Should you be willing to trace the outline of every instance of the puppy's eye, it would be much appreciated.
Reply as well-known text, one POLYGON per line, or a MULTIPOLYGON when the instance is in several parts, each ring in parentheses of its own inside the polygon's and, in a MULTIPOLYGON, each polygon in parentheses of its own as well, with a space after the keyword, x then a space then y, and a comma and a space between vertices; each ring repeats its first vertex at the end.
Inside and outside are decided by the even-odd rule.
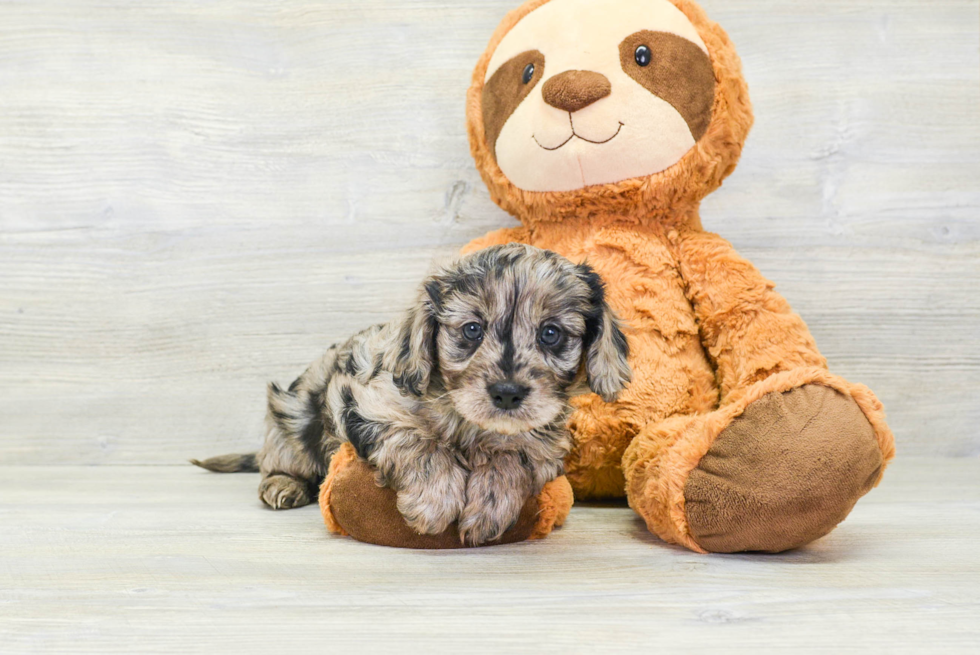
POLYGON ((522 80, 524 85, 528 84, 532 80, 535 70, 534 64, 529 64, 523 69, 522 80))
POLYGON ((478 323, 472 322, 463 326, 463 334, 466 339, 472 341, 477 341, 483 338, 483 327, 478 323))
POLYGON ((650 48, 645 45, 640 45, 635 51, 635 60, 638 65, 642 67, 648 66, 652 60, 652 53, 650 48))
POLYGON ((561 340, 562 334, 561 329, 553 325, 546 325, 541 330, 539 337, 541 343, 546 346, 554 346, 561 340))

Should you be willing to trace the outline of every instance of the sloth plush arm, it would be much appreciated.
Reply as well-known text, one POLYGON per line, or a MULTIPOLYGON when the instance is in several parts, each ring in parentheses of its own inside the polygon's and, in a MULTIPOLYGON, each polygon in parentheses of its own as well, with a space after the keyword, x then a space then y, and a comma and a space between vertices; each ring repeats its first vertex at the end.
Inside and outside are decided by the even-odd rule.
MULTIPOLYGON (((447 549, 464 547, 455 522, 443 533, 436 535, 420 535, 410 528, 397 509, 396 494, 393 489, 377 486, 376 471, 366 462, 359 458, 350 443, 344 443, 332 458, 327 476, 320 489, 319 504, 325 524, 331 533, 349 535, 360 541, 385 546, 418 549, 447 549)), ((563 524, 572 506, 572 490, 566 478, 562 476, 546 484, 537 497, 528 499, 516 523, 492 544, 510 543, 544 538, 555 528, 563 524)))
POLYGON ((513 228, 505 228, 493 231, 474 240, 462 248, 461 253, 463 255, 496 245, 501 245, 509 243, 530 243, 530 238, 529 229, 522 227, 517 227, 513 228))
POLYGON ((699 324, 702 344, 716 372, 721 391, 720 406, 712 412, 676 416, 643 427, 625 452, 623 463, 630 502, 657 535, 696 550, 722 552, 757 550, 776 552, 806 544, 828 532, 845 517, 857 500, 880 480, 884 467, 894 454, 893 437, 884 420, 882 405, 868 388, 830 373, 804 322, 774 290, 774 286, 719 236, 691 229, 670 237, 688 298, 699 324))
POLYGON ((697 318, 705 350, 715 366, 721 389, 721 405, 733 401, 744 388, 775 373, 806 367, 826 368, 826 363, 802 318, 792 310, 787 302, 749 261, 739 256, 729 243, 717 235, 699 231, 689 231, 680 235, 677 250, 680 272, 685 282, 688 297, 697 318))

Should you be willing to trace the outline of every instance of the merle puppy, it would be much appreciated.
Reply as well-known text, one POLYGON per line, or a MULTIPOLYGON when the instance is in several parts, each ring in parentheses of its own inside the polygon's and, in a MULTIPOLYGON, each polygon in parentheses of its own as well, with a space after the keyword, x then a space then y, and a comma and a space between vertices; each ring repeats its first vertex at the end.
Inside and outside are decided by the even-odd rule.
POLYGON ((555 253, 518 243, 481 250, 426 279, 417 304, 400 320, 370 328, 331 348, 285 390, 273 383, 269 385, 266 441, 259 454, 216 457, 196 464, 218 472, 261 470, 260 498, 273 509, 285 509, 313 503, 334 451, 346 440, 378 471, 378 482, 397 491, 397 507, 409 525, 421 533, 438 534, 456 520, 464 542, 475 545, 498 538, 516 521, 524 502, 561 473, 572 442, 566 427, 570 396, 591 390, 611 402, 630 380, 627 342, 606 302, 602 281, 587 264, 574 265, 555 253))

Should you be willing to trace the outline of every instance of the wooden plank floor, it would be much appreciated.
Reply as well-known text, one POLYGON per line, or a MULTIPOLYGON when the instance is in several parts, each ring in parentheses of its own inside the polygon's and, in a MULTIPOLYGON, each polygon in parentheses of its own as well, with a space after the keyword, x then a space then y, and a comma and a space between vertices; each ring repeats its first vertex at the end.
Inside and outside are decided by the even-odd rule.
POLYGON ((0 467, 0 652, 352 652, 650 652, 793 650, 797 652, 980 652, 980 460, 906 459, 895 463, 882 486, 864 499, 841 528, 808 548, 781 555, 702 556, 663 544, 648 534, 627 507, 576 506, 566 527, 545 541, 464 552, 415 552, 380 548, 326 535, 315 507, 280 513, 264 510, 255 498, 256 475, 218 476, 188 467, 0 467))

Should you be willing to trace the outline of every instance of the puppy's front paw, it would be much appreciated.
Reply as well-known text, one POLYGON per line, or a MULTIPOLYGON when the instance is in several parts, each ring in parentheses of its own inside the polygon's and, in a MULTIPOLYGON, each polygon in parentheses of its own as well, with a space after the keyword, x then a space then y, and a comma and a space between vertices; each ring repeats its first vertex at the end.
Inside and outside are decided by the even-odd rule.
MULTIPOLYGON (((513 524, 503 524, 489 511, 474 511, 463 515, 459 522, 460 539, 465 545, 477 546, 498 538, 513 524)), ((515 522, 517 517, 513 517, 515 522)))
POLYGON ((423 534, 439 534, 445 531, 451 523, 457 520, 465 504, 465 491, 466 481, 464 471, 456 467, 410 485, 399 490, 397 494, 397 508, 409 525, 416 531, 423 534))
POLYGON ((517 454, 505 453, 498 455, 488 463, 473 470, 468 478, 466 494, 467 500, 459 519, 459 530, 462 543, 469 545, 478 545, 497 539, 516 523, 523 507, 531 492, 531 475, 523 466, 517 454))
POLYGON ((470 498, 459 519, 459 533, 463 543, 474 546, 498 539, 518 521, 525 499, 519 491, 499 489, 484 495, 470 498))

